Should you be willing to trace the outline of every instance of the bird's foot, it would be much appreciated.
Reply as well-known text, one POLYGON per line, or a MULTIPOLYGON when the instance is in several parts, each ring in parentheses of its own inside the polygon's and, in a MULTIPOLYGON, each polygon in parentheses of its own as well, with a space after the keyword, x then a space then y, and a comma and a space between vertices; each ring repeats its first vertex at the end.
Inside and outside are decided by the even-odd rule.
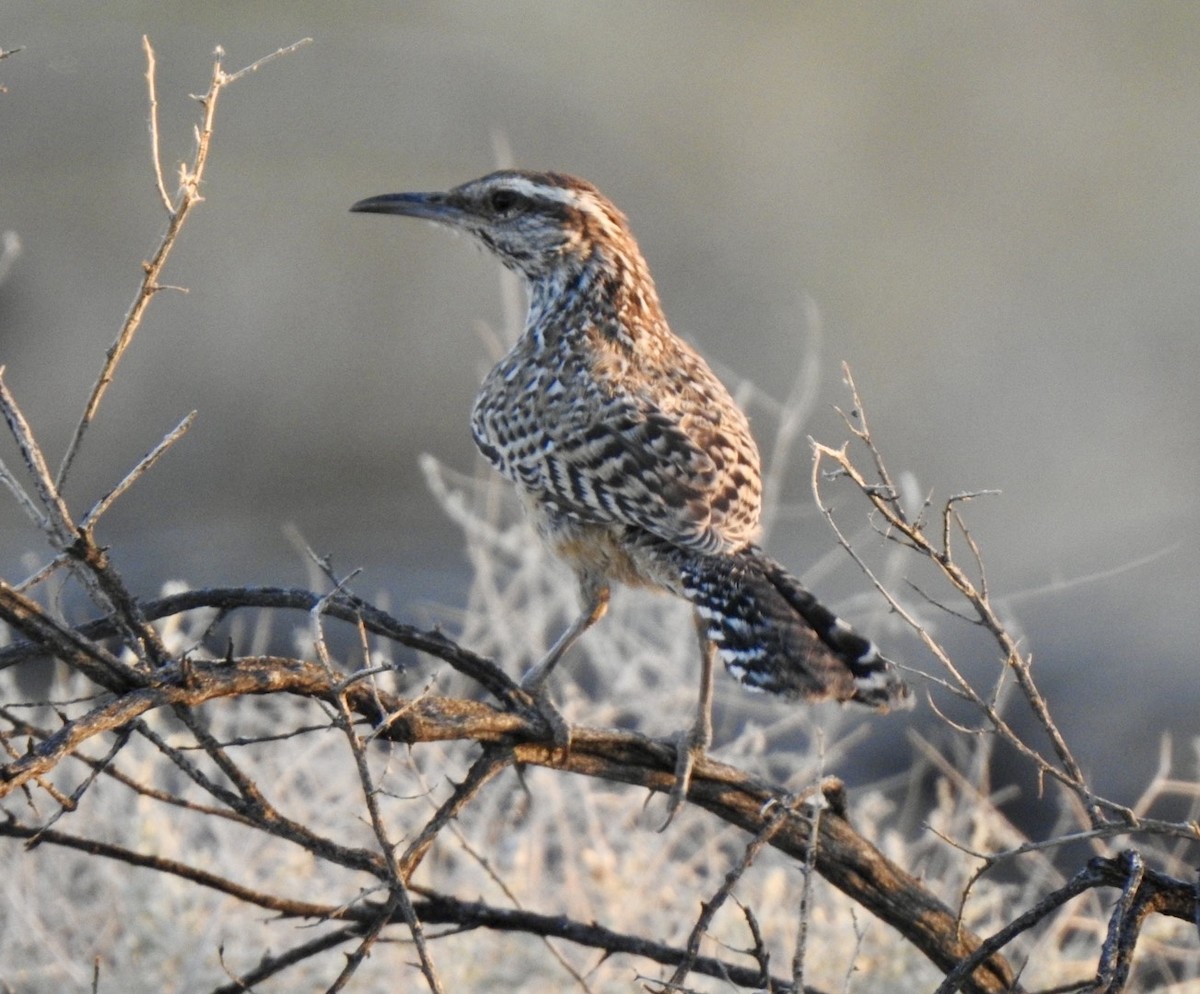
POLYGON ((675 743, 676 753, 675 781, 668 799, 666 819, 659 828, 659 832, 666 831, 687 796, 696 764, 705 757, 711 741, 711 729, 705 721, 698 720, 692 727, 677 734, 675 743))
POLYGON ((570 754, 571 740, 571 726, 551 700, 543 685, 525 689, 529 697, 535 715, 546 726, 549 731, 554 751, 560 754, 560 761, 565 763, 570 754))

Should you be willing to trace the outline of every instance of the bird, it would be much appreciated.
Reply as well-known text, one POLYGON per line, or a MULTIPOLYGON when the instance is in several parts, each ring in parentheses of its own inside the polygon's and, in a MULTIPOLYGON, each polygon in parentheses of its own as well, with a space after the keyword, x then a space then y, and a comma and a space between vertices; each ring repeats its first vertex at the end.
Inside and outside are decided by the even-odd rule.
POLYGON ((853 701, 880 712, 911 705, 912 694, 891 662, 759 547, 762 482, 759 453, 746 415, 698 352, 670 329, 654 281, 625 215, 590 182, 564 173, 502 169, 442 192, 393 193, 361 199, 350 210, 424 219, 474 238, 526 284, 528 307, 523 333, 482 382, 469 419, 474 440, 485 459, 514 485, 541 539, 574 570, 582 610, 521 683, 553 713, 544 683, 564 654, 606 613, 613 583, 665 590, 691 603, 700 648, 701 684, 696 721, 679 736, 671 816, 686 792, 693 768, 712 743, 712 683, 715 658, 745 687, 795 699, 853 701))

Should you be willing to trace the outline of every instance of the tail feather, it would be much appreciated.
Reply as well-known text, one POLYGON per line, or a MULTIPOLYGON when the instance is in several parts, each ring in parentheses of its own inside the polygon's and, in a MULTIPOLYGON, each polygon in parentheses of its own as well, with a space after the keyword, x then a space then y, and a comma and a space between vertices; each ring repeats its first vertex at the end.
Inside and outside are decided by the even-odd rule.
POLYGON ((911 693, 894 668, 878 649, 822 604, 780 565, 752 546, 732 555, 696 556, 682 567, 683 590, 706 625, 706 636, 714 643, 728 671, 747 687, 795 698, 855 701, 882 711, 912 706, 911 693))

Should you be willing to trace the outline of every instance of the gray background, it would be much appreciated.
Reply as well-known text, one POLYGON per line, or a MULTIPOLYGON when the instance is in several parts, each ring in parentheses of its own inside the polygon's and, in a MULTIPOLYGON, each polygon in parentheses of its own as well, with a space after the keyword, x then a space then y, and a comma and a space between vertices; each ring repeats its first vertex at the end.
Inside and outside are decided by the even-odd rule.
MULTIPOLYGON (((415 460, 425 450, 464 470, 474 465, 465 419, 487 355, 474 326, 505 322, 497 265, 480 253, 420 225, 346 213, 365 194, 448 186, 489 170, 506 147, 518 165, 571 171, 592 179, 631 216, 672 321, 724 371, 782 397, 805 347, 804 293, 820 308, 823 326, 821 403, 808 431, 837 445, 846 435, 829 405, 844 402, 837 362, 851 362, 885 452, 937 495, 986 487, 1004 491, 969 510, 996 593, 1012 594, 1053 706, 1098 784, 1129 801, 1154 765, 1160 730, 1175 728, 1185 774, 1197 725, 1197 402, 1200 200, 1200 8, 1184 3, 480 3, 7 3, 0 15, 0 47, 25 46, 0 69, 0 228, 18 232, 25 250, 0 292, 0 364, 56 460, 164 223, 149 167, 142 34, 158 49, 163 152, 168 167, 191 152, 191 128, 217 43, 230 70, 308 34, 316 41, 224 93, 206 191, 165 275, 191 292, 159 295, 83 449, 68 495, 83 508, 192 407, 201 412, 191 435, 112 512, 100 536, 146 596, 168 578, 204 583, 305 583, 306 570, 281 530, 290 521, 342 568, 364 567, 360 590, 386 590, 400 614, 428 616, 427 604, 460 605, 466 583, 460 538, 425 491, 415 460), (1085 585, 1038 593, 1046 585, 1127 565, 1155 551, 1157 558, 1085 585)), ((833 545, 827 527, 810 512, 775 530, 771 549, 799 571, 833 545)), ((0 567, 17 579, 39 541, 8 500, 0 501, 0 567)), ((807 458, 801 451, 782 498, 809 506, 807 458)), ((832 597, 862 590, 863 580, 848 564, 824 582, 832 597)))

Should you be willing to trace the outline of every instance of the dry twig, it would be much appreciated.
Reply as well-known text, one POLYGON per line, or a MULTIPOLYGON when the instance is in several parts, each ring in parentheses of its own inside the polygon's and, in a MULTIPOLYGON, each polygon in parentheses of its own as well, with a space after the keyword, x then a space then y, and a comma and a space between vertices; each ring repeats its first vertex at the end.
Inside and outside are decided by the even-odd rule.
POLYGON ((202 108, 201 121, 196 131, 196 146, 190 163, 181 163, 179 169, 179 185, 174 198, 167 192, 159 151, 155 55, 148 38, 143 35, 143 45, 147 58, 147 78, 150 108, 150 126, 152 161, 158 192, 168 215, 167 228, 151 258, 143 264, 144 275, 117 337, 106 352, 105 358, 79 421, 65 451, 55 479, 56 487, 61 490, 87 430, 94 419, 104 395, 113 379, 118 365, 133 339, 154 296, 164 287, 160 282, 162 271, 185 223, 194 207, 203 200, 201 189, 210 151, 218 98, 226 87, 271 60, 310 43, 312 39, 304 39, 280 50, 232 74, 226 73, 221 62, 223 50, 217 49, 208 90, 196 98, 202 108))

